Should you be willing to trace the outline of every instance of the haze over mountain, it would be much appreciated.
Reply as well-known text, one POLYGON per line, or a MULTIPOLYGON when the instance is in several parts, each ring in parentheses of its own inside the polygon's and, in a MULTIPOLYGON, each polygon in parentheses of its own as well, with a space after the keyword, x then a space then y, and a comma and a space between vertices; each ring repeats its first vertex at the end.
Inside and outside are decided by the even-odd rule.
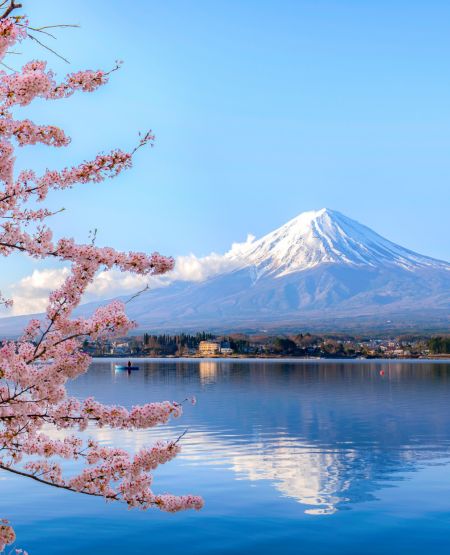
MULTIPOLYGON (((450 301, 450 264, 411 251, 389 241, 365 226, 333 210, 323 209, 303 213, 267 235, 236 245, 224 256, 217 274, 201 282, 176 281, 166 287, 148 291, 128 304, 128 314, 138 322, 139 329, 158 331, 193 330, 224 330, 309 327, 345 328, 402 326, 406 328, 444 328, 449 325, 450 301)), ((20 323, 24 318, 9 318, 0 321, 0 331, 6 332, 20 323)), ((81 308, 81 313, 96 306, 91 303, 81 308)))

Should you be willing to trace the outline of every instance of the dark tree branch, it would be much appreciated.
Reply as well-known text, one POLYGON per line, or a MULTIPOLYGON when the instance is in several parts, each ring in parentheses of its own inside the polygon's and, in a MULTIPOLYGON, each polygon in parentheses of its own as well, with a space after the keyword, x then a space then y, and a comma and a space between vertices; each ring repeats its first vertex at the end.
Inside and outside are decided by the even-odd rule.
POLYGON ((101 494, 82 491, 77 490, 70 487, 62 484, 58 484, 47 480, 42 479, 32 474, 28 473, 9 467, 0 464, 0 469, 20 476, 27 477, 40 483, 73 492, 93 496, 102 497, 107 499, 116 500, 120 500, 117 495, 113 496, 106 496, 101 494))
POLYGON ((18 9, 22 7, 22 4, 18 3, 16 5, 15 0, 10 0, 10 3, 8 7, 5 11, 0 17, 0 19, 4 19, 8 17, 15 9, 18 9))
POLYGON ((124 304, 127 304, 139 296, 146 291, 150 289, 149 285, 147 283, 146 286, 141 290, 137 292, 126 301, 125 302, 124 304))

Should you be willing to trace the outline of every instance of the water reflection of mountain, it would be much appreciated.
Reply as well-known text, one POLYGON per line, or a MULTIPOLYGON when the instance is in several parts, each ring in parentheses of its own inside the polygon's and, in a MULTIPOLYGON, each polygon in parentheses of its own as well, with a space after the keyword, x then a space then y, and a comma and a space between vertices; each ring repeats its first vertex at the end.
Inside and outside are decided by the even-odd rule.
MULTIPOLYGON (((450 433, 448 425, 450 414, 450 365, 440 364, 393 363, 382 366, 387 375, 380 377, 378 363, 359 365, 355 363, 235 363, 215 361, 196 363, 167 363, 146 365, 144 371, 128 380, 121 376, 116 384, 100 365, 79 383, 81 393, 89 382, 89 394, 99 395, 106 401, 117 401, 118 384, 125 404, 164 398, 181 399, 192 393, 199 397, 199 406, 187 410, 182 422, 191 430, 184 444, 183 457, 192 463, 225 465, 233 469, 238 477, 250 480, 268 480, 284 495, 298 500, 309 514, 329 514, 359 501, 370 499, 383 482, 396 480, 403 471, 412 471, 420 465, 450 455, 450 433)), ((155 434, 165 436, 170 430, 160 428, 155 434)), ((150 436, 140 434, 138 442, 147 442, 150 436)))
MULTIPOLYGON (((233 458, 232 463, 233 470, 251 480, 269 480, 285 496, 293 498, 306 506, 305 513, 318 515, 323 514, 333 514, 339 505, 348 501, 348 489, 351 484, 343 471, 343 466, 334 453, 327 453, 316 451, 310 447, 297 445, 291 439, 282 438, 268 447, 264 443, 258 444, 253 444, 247 453, 233 458)), ((353 456, 350 451, 344 457, 353 456)))

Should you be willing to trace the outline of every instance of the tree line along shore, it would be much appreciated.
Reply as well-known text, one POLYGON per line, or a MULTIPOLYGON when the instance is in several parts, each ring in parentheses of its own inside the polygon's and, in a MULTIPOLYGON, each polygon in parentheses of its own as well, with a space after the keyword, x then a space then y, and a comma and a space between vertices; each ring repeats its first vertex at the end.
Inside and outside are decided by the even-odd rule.
POLYGON ((234 357, 238 358, 253 357, 278 357, 365 358, 450 358, 450 335, 429 336, 417 335, 401 335, 394 337, 375 338, 368 336, 353 336, 338 334, 317 334, 303 333, 279 335, 253 334, 236 333, 224 335, 203 332, 194 334, 151 334, 147 333, 110 340, 84 341, 83 350, 93 356, 102 357, 108 356, 159 357, 234 357))

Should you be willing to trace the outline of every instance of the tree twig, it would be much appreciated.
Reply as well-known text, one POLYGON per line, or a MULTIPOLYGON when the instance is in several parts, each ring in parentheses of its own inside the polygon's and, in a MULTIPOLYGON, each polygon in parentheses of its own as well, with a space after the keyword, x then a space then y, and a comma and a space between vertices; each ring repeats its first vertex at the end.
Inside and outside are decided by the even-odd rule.
POLYGON ((42 31, 43 29, 58 28, 80 28, 80 25, 76 24, 57 24, 53 25, 48 25, 35 28, 32 28, 33 30, 38 31, 42 31))
POLYGON ((174 443, 173 441, 173 445, 175 445, 185 436, 188 431, 188 429, 186 429, 177 439, 174 443))
POLYGON ((139 296, 146 291, 150 289, 149 285, 147 283, 146 286, 141 290, 136 293, 132 296, 126 301, 125 300, 125 304, 127 304, 139 296))
POLYGON ((42 42, 34 36, 32 34, 28 33, 28 37, 33 40, 35 41, 44 48, 48 50, 61 59, 67 63, 70 64, 69 60, 68 60, 61 55, 57 52, 42 42))

